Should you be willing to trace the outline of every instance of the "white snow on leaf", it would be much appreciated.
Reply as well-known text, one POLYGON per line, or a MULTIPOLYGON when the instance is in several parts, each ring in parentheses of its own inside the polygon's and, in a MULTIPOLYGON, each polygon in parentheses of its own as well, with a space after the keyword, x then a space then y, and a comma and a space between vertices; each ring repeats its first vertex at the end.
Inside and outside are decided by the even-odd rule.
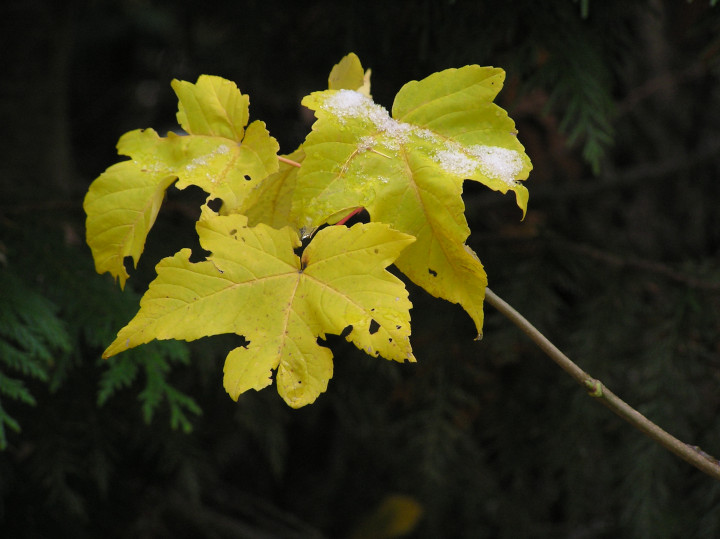
POLYGON ((358 144, 358 151, 361 152, 370 150, 375 146, 375 141, 374 137, 368 136, 363 136, 358 144))
POLYGON ((470 176, 478 170, 487 177, 498 179, 511 186, 516 185, 515 177, 522 171, 523 165, 521 155, 516 151, 496 146, 476 145, 465 147, 455 144, 446 144, 447 149, 436 152, 434 157, 445 171, 461 176, 470 176))
POLYGON ((212 159, 217 155, 227 154, 230 150, 224 143, 210 153, 206 155, 194 158, 191 162, 185 165, 185 169, 188 173, 192 171, 199 167, 203 167, 208 165, 208 161, 212 159))
MULTIPOLYGON (((373 140, 381 142, 393 151, 408 143, 411 136, 439 144, 440 138, 430 130, 392 119, 388 111, 360 92, 349 90, 338 90, 330 95, 323 103, 322 109, 333 114, 343 125, 348 118, 359 119, 371 123, 379 131, 376 135, 363 137, 360 142, 359 149, 364 152, 373 148, 373 140)), ((515 179, 522 170, 523 164, 521 154, 516 151, 497 146, 478 145, 466 146, 447 140, 444 149, 437 151, 433 156, 443 170, 456 175, 468 177, 478 171, 487 177, 500 180, 512 187, 516 185, 515 179)))
MULTIPOLYGON (((347 118, 359 119, 372 123, 377 130, 379 135, 384 135, 382 142, 392 149, 399 149, 400 145, 407 143, 410 135, 416 129, 412 125, 392 119, 386 109, 374 103, 372 99, 356 91, 350 90, 338 90, 324 101, 322 108, 331 113, 339 119, 342 125, 347 118)), ((364 137, 361 143, 364 149, 369 148, 368 137, 364 137)))
POLYGON ((515 177, 522 171, 523 165, 521 155, 516 151, 501 147, 495 146, 474 145, 469 147, 470 154, 479 160, 481 172, 487 176, 500 179, 509 185, 515 185, 515 177))
POLYGON ((342 124, 346 118, 359 118, 368 120, 380 128, 389 122, 393 122, 388 113, 384 108, 374 103, 372 99, 354 90, 338 90, 331 95, 324 103, 322 108, 332 113, 341 120, 342 124))
POLYGON ((460 176, 471 176, 479 166, 479 162, 475 159, 466 155, 460 148, 450 148, 436 152, 434 158, 445 171, 460 176))

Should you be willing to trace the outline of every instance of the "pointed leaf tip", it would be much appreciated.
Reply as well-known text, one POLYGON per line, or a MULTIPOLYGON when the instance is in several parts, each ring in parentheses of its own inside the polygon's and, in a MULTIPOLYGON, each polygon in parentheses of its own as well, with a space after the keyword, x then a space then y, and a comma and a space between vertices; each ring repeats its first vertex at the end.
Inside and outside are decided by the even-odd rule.
POLYGON ((370 97, 370 69, 364 72, 359 59, 355 53, 349 53, 337 64, 332 68, 328 81, 328 88, 336 90, 346 89, 356 91, 370 97))
POLYGON ((179 100, 179 109, 177 115, 178 124, 189 134, 221 137, 241 142, 249 117, 249 96, 240 93, 235 83, 217 76, 201 75, 195 84, 185 81, 173 80, 171 85, 179 100))

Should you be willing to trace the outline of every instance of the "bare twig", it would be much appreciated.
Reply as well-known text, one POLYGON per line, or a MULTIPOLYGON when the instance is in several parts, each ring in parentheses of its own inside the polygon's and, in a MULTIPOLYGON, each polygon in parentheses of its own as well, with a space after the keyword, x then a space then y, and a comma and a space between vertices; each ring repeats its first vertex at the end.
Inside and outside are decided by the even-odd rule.
POLYGON ((612 411, 649 437, 676 455, 705 473, 720 481, 720 461, 709 455, 697 446, 692 446, 677 439, 641 414, 614 394, 600 381, 590 376, 565 355, 525 318, 506 302, 488 288, 485 297, 486 301, 514 323, 544 352, 559 366, 569 374, 588 391, 589 395, 596 398, 612 411))

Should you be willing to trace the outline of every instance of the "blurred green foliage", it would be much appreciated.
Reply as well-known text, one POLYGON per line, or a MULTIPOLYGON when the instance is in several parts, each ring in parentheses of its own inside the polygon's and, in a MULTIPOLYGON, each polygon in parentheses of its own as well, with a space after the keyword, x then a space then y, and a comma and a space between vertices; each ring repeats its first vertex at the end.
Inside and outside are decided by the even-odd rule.
MULTIPOLYGON (((190 343, 157 343, 104 363, 98 355, 137 308, 138 296, 95 274, 83 237, 82 197, 92 179, 117 159, 113 147, 120 134, 140 126, 174 126, 175 103, 168 82, 210 72, 234 80, 251 99, 252 119, 263 119, 286 153, 300 144, 311 123, 298 98, 325 85, 329 68, 351 50, 373 71, 373 95, 385 107, 403 83, 442 69, 472 63, 502 66, 509 74, 500 102, 515 120, 535 168, 527 185, 531 192, 528 216, 522 223, 512 200, 466 184, 465 198, 473 248, 485 263, 492 287, 589 372, 674 435, 720 455, 720 217, 717 211, 720 140, 720 12, 708 2, 642 1, 399 1, 373 7, 361 2, 285 3, 223 0, 204 7, 190 1, 130 0, 52 2, 9 0, 1 9, 4 76, 0 80, 0 113, 5 129, 0 166, 0 421, 8 446, 0 455, 0 535, 10 537, 345 537, 361 530, 375 510, 394 495, 411 495, 423 512, 411 537, 564 537, 609 538, 717 537, 720 533, 720 486, 638 434, 590 399, 499 315, 488 310, 483 342, 474 342, 471 322, 461 310, 412 288, 415 365, 399 365, 365 357, 339 338, 330 340, 336 357, 334 383, 313 406, 293 412, 272 392, 251 393, 232 403, 221 387, 223 353, 233 336, 190 343)), ((199 192, 171 193, 147 245, 149 262, 171 254, 193 239, 199 192)), ((141 262, 133 284, 142 291, 155 270, 141 262)))

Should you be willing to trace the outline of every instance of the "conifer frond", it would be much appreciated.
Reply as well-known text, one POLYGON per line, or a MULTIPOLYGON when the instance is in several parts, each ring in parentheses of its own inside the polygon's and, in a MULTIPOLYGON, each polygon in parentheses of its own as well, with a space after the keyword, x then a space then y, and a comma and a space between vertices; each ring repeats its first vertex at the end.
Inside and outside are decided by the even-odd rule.
POLYGON ((4 372, 17 373, 26 378, 36 379, 45 382, 48 378, 48 372, 56 356, 68 351, 70 344, 70 340, 64 325, 57 315, 57 307, 51 302, 25 285, 21 280, 8 270, 0 272, 0 320, 0 450, 7 448, 7 439, 4 426, 16 431, 20 430, 20 424, 9 415, 1 405, 3 396, 32 406, 36 405, 36 400, 22 379, 14 377, 4 372))
POLYGON ((617 14, 615 30, 612 36, 599 36, 604 27, 591 28, 586 23, 588 5, 584 0, 581 4, 582 18, 559 12, 556 20, 537 30, 544 33, 539 38, 539 45, 544 48, 544 58, 529 78, 527 86, 546 88, 549 93, 547 112, 559 115, 559 130, 567 136, 567 143, 571 146, 581 145, 583 157, 597 175, 599 171, 601 160, 613 142, 614 136, 612 121, 614 108, 613 85, 613 69, 618 69, 617 60, 613 55, 623 42, 624 27, 621 14, 617 14))
MULTIPOLYGON (((186 344, 181 342, 156 342, 142 351, 133 350, 107 361, 99 360, 100 352, 135 310, 139 296, 128 290, 120 291, 109 281, 95 274, 85 258, 70 258, 63 252, 64 246, 60 240, 39 242, 33 228, 29 227, 10 239, 9 246, 22 246, 23 258, 10 258, 11 270, 0 271, 0 376, 4 376, 0 385, 0 404, 3 396, 31 404, 35 399, 22 378, 39 380, 53 393, 59 392, 74 371, 82 367, 88 358, 97 357, 97 367, 101 369, 98 385, 97 404, 104 405, 121 389, 130 387, 141 373, 145 372, 145 389, 139 392, 142 414, 149 422, 159 405, 167 401, 169 420, 172 426, 187 432, 191 427, 189 416, 200 414, 199 407, 192 399, 172 386, 168 380, 174 365, 189 363, 189 354, 186 344), (39 285, 29 286, 20 276, 32 276, 39 285)), ((4 411, 0 411, 0 419, 12 430, 17 430, 15 421, 4 411)), ((0 434, 0 449, 7 443, 2 430, 0 434)))

